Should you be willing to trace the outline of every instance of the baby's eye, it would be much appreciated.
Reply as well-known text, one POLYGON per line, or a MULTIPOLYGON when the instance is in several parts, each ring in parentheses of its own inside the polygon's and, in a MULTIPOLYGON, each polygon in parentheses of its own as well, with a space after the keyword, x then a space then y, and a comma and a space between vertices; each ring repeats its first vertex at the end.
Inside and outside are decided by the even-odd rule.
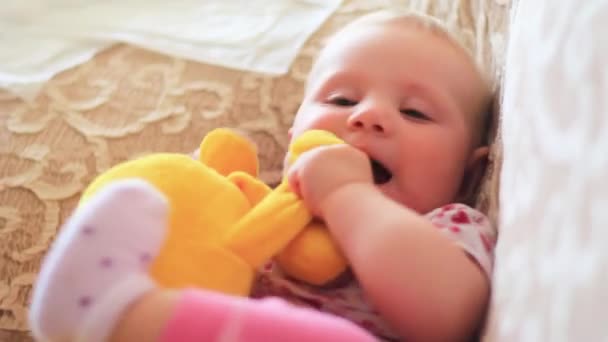
POLYGON ((349 107, 357 105, 358 103, 357 101, 349 99, 345 97, 341 96, 334 96, 329 99, 329 103, 339 106, 349 107))
POLYGON ((430 120, 430 117, 423 113, 423 112, 413 109, 401 109, 400 112, 405 116, 420 120, 424 120, 426 121, 430 120))

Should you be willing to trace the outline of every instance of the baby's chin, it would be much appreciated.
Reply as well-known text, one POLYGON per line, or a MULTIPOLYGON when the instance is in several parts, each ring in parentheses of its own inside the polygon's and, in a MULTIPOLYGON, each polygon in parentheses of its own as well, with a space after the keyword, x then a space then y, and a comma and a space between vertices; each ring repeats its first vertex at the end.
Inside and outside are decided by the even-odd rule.
POLYGON ((423 212, 419 209, 423 207, 422 203, 419 203, 405 193, 399 186, 397 181, 393 177, 389 182, 382 184, 376 184, 376 187, 386 196, 396 202, 404 206, 417 212, 418 214, 423 212))
POLYGON ((383 184, 377 184, 375 185, 384 195, 397 202, 405 205, 407 204, 403 203, 404 197, 402 193, 399 189, 395 181, 393 179, 383 184))

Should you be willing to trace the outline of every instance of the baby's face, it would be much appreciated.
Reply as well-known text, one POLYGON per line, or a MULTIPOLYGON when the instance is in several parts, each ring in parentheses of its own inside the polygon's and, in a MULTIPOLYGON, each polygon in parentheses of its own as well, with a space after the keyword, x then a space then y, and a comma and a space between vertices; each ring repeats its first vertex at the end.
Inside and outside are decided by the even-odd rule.
POLYGON ((332 132, 353 146, 368 154, 372 163, 375 181, 380 190, 393 199, 419 212, 424 213, 455 200, 473 153, 472 117, 479 109, 483 96, 483 82, 466 54, 445 38, 418 28, 401 25, 366 25, 366 27, 345 32, 334 38, 321 54, 311 74, 306 94, 291 131, 292 139, 308 129, 324 129, 332 132))

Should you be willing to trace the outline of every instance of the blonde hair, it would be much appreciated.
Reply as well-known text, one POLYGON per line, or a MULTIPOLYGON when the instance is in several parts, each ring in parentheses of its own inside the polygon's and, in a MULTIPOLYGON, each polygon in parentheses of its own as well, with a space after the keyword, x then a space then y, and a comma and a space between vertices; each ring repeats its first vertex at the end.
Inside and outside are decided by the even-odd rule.
POLYGON ((471 56, 469 50, 465 48, 465 44, 455 32, 455 30, 449 28, 439 19, 425 13, 411 10, 383 10, 370 13, 357 18, 342 29, 347 31, 348 29, 365 25, 386 24, 405 24, 419 28, 433 33, 448 39, 454 44, 471 56))

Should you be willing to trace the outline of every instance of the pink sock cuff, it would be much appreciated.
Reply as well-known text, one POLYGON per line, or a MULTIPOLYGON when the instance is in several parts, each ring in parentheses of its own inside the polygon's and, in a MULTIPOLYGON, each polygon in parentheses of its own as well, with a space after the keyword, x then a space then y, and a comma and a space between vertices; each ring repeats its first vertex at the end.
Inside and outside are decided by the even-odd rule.
POLYGON ((173 316, 167 324, 161 336, 160 342, 241 341, 254 341, 327 342, 340 341, 363 342, 371 342, 376 340, 364 330, 341 318, 308 309, 298 308, 278 299, 255 300, 248 298, 237 297, 196 289, 198 290, 185 290, 176 306, 173 316))
POLYGON ((218 293, 195 289, 184 290, 177 304, 173 315, 167 324, 161 336, 160 342, 172 342, 176 341, 185 342, 215 341, 225 330, 230 321, 234 320, 237 315, 241 300, 218 293))

